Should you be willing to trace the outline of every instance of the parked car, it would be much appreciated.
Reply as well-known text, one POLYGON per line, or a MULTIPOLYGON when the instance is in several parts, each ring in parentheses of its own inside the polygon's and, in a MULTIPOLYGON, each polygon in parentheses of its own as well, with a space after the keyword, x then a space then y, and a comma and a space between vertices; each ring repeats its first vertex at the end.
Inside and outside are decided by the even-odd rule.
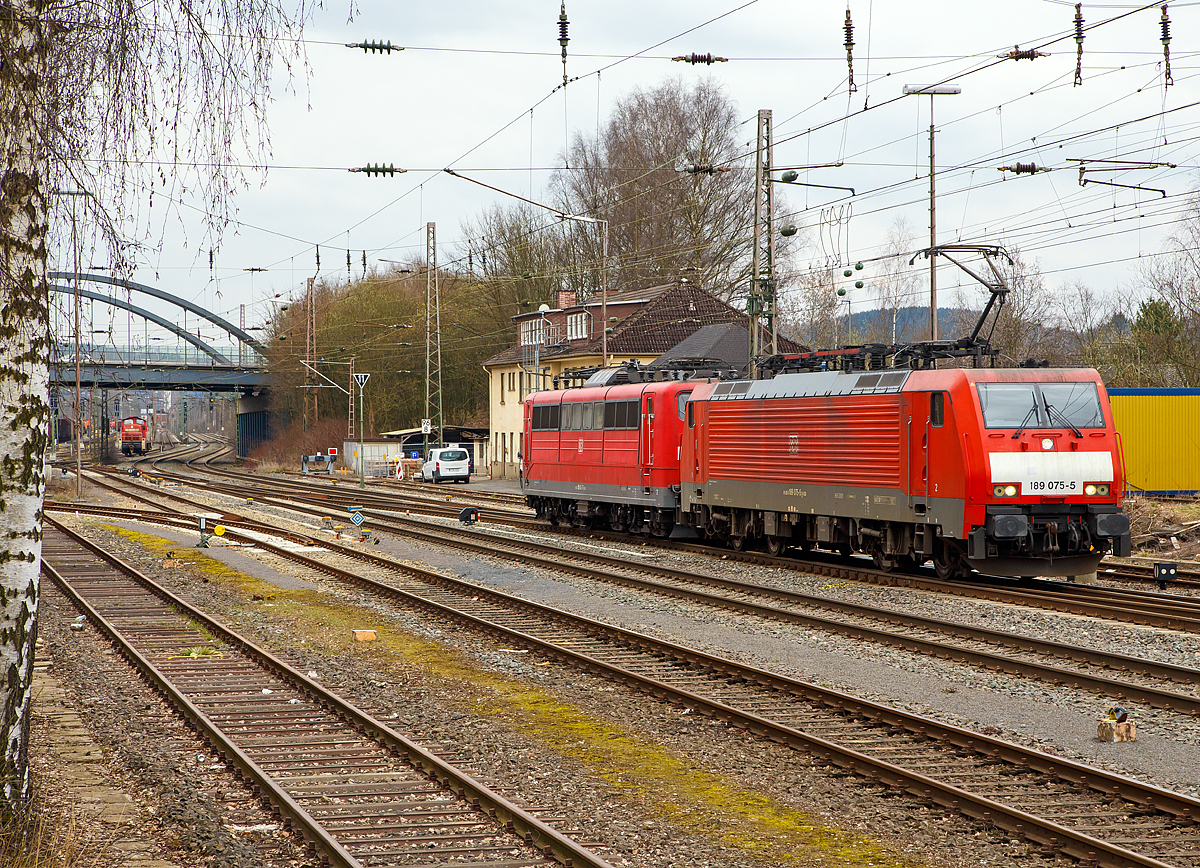
POLYGON ((470 456, 465 449, 454 447, 434 449, 430 450, 428 457, 422 467, 421 474, 423 481, 431 481, 436 484, 446 480, 452 480, 467 483, 470 477, 471 463, 470 456))

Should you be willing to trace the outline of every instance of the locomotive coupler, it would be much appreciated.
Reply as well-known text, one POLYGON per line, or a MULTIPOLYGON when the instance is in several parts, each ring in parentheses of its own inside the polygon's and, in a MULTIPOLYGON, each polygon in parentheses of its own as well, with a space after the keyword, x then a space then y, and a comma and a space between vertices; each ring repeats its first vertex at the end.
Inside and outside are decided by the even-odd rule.
POLYGON ((1053 553, 1057 553, 1061 551, 1060 547, 1057 540, 1058 526, 1057 522, 1049 522, 1045 525, 1046 533, 1046 551, 1053 553))

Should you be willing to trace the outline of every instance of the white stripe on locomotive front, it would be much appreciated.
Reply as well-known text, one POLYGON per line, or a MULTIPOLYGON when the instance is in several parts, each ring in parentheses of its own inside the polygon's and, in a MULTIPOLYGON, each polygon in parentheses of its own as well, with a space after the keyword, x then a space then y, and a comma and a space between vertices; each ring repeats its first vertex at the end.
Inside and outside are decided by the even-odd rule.
POLYGON ((992 483, 1019 483, 1026 486, 1033 482, 1050 480, 1079 483, 1080 489, 1084 483, 1108 483, 1114 480, 1113 456, 1111 452, 1054 452, 990 453, 992 483))

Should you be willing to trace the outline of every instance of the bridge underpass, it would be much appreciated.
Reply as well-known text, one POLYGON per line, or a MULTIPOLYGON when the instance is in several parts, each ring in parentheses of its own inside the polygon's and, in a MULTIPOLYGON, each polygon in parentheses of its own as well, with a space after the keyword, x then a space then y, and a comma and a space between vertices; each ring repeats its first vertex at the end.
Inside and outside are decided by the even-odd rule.
MULTIPOLYGON (((97 344, 90 334, 78 336, 80 407, 75 409, 76 363, 76 337, 72 326, 69 339, 54 340, 50 378, 52 404, 58 416, 60 406, 67 410, 68 421, 78 419, 94 431, 109 431, 111 420, 148 413, 158 425, 166 407, 175 408, 173 424, 179 428, 186 424, 189 407, 196 407, 195 393, 200 393, 199 410, 208 409, 215 420, 219 395, 223 413, 227 402, 233 403, 233 431, 219 432, 234 437, 239 455, 244 455, 270 436, 271 424, 266 404, 270 378, 265 362, 266 348, 245 329, 200 306, 158 288, 101 274, 79 273, 76 286, 51 282, 51 293, 69 295, 125 311, 142 323, 144 339, 140 346, 132 341, 138 336, 131 331, 127 345, 97 344), (228 345, 215 345, 171 318, 131 303, 134 292, 150 296, 178 308, 185 323, 187 312, 227 335, 228 345), (154 346, 165 339, 149 335, 150 324, 176 337, 177 348, 154 346), (106 285, 128 294, 131 299, 83 288, 83 282, 106 285), (164 393, 185 393, 179 405, 164 393), (182 420, 177 408, 182 405, 182 420)), ((76 281, 74 272, 52 272, 51 281, 76 281)))

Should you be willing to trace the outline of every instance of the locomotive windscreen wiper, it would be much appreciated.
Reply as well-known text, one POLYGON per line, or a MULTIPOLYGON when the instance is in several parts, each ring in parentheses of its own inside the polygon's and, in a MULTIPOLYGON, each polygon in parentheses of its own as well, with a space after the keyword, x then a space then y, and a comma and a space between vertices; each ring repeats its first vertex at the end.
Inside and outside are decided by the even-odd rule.
POLYGON ((1018 439, 1030 422, 1032 417, 1036 417, 1038 409, 1036 401, 1036 398, 1034 398, 1033 404, 1020 425, 1014 433, 1011 439, 1018 439))
POLYGON ((1064 414, 1051 404, 1043 393, 1043 403, 1047 412, 1048 416, 1052 419, 1056 416, 1065 426, 1070 428, 1076 437, 1082 438, 1082 433, 1064 414))

